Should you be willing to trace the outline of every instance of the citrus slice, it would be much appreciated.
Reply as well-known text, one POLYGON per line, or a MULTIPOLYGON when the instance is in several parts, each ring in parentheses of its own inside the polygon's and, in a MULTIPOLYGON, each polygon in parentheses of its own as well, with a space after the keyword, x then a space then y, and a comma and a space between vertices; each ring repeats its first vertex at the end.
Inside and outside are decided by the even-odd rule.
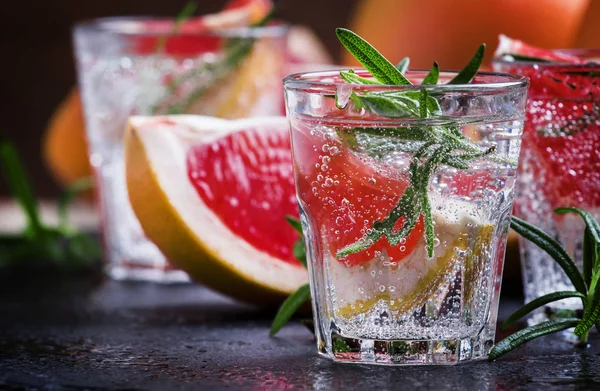
POLYGON ((438 241, 432 258, 427 257, 425 240, 421 237, 411 251, 405 254, 401 262, 391 262, 386 252, 354 268, 342 267, 334 261, 330 266, 330 278, 342 305, 335 309, 336 316, 349 317, 369 310, 383 299, 390 310, 406 313, 424 305, 448 279, 450 273, 461 270, 463 274, 463 289, 466 301, 471 300, 478 287, 481 273, 486 264, 490 263, 494 226, 480 218, 475 207, 467 202, 458 200, 443 200, 439 197, 432 197, 435 213, 433 217, 436 225, 436 236, 438 241))
POLYGON ((237 299, 262 305, 275 305, 307 280, 306 270, 292 257, 291 249, 298 236, 285 220, 285 215, 298 215, 293 179, 287 123, 284 117, 260 118, 233 121, 201 116, 167 116, 163 117, 131 117, 126 130, 125 149, 127 187, 131 203, 145 233, 175 266, 189 273, 193 279, 237 299))
POLYGON ((281 82, 283 75, 282 71, 284 66, 284 53, 277 48, 277 43, 267 38, 256 40, 249 54, 228 76, 219 80, 212 86, 199 98, 190 102, 184 111, 190 113, 214 116, 227 119, 236 119, 251 116, 253 111, 265 114, 276 115, 285 114, 281 110, 279 102, 283 102, 283 94, 281 82), (274 77, 278 74, 282 77, 274 77), (272 98, 276 97, 275 103, 272 98))
POLYGON ((537 59, 546 61, 576 64, 583 63, 584 61, 576 56, 555 50, 545 49, 533 46, 519 40, 508 37, 500 33, 499 38, 499 43, 494 55, 496 57, 501 57, 505 55, 518 55, 526 58, 537 59))
MULTIPOLYGON (((364 154, 355 154, 337 135, 328 133, 318 134, 308 126, 298 122, 294 122, 299 131, 292 132, 295 160, 298 171, 298 186, 300 197, 310 211, 316 227, 320 227, 322 235, 327 237, 327 244, 333 254, 363 238, 374 222, 385 219, 396 205, 409 184, 409 177, 396 167, 386 165, 364 154)), ((370 246, 362 251, 337 259, 346 267, 353 267, 369 261, 385 250, 392 262, 400 262, 417 244, 423 235, 424 226, 421 218, 416 224, 408 236, 395 246, 390 246, 387 238, 383 236, 370 246)), ((405 222, 401 218, 394 228, 400 229, 405 222)), ((345 132, 341 126, 337 132, 345 132)))
POLYGON ((223 9, 217 13, 191 17, 176 25, 176 20, 156 20, 132 25, 132 32, 148 35, 136 38, 135 47, 135 52, 139 54, 148 54, 155 53, 159 47, 162 52, 171 55, 189 55, 215 51, 219 48, 221 40, 218 35, 210 36, 207 32, 228 28, 246 27, 261 20, 269 13, 273 6, 271 0, 234 0, 227 3, 223 9), (164 46, 161 47, 160 41, 165 34, 172 34, 164 42, 164 46))

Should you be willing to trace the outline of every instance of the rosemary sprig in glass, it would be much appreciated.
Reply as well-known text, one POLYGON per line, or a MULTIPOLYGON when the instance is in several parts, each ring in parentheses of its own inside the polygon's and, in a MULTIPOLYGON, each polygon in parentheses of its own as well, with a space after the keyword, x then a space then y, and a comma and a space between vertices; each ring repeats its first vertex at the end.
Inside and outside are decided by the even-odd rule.
MULTIPOLYGON (((222 59, 218 61, 205 63, 200 66, 193 68, 179 76, 175 78, 167 85, 164 97, 150 109, 152 114, 180 114, 185 113, 188 108, 204 95, 213 87, 222 81, 236 69, 252 50, 256 38, 252 37, 246 38, 233 38, 226 41, 223 46, 224 54, 222 59), (171 102, 171 98, 175 95, 178 89, 185 83, 200 77, 204 80, 190 92, 186 95, 174 102, 171 102)), ((250 25, 253 28, 264 27, 271 21, 277 11, 274 6, 269 13, 259 21, 250 25)))
MULTIPOLYGON (((339 135, 349 148, 362 149, 356 139, 362 135, 385 135, 397 141, 395 148, 414 154, 410 167, 410 185, 387 217, 374 223, 370 233, 356 242, 341 249, 335 256, 341 258, 368 248, 382 236, 386 236, 391 246, 398 245, 412 230, 422 215, 425 225, 425 236, 428 255, 433 256, 435 232, 428 191, 429 184, 437 169, 443 164, 462 170, 470 168, 470 161, 486 156, 501 163, 515 165, 512 161, 493 155, 494 147, 483 148, 464 136, 457 125, 423 125, 410 128, 389 128, 385 129, 358 127, 339 135), (394 226, 402 218, 404 222, 400 230, 394 233, 394 226)), ((405 75, 410 62, 409 58, 404 58, 395 66, 366 41, 350 30, 338 28, 336 34, 341 43, 365 68, 374 78, 365 78, 358 75, 352 70, 340 72, 340 77, 349 84, 364 85, 399 85, 398 90, 392 91, 358 92, 352 91, 347 102, 341 103, 338 96, 334 97, 339 108, 345 110, 350 102, 356 109, 364 109, 384 117, 411 117, 425 121, 441 114, 440 106, 435 97, 431 96, 426 88, 418 90, 400 88, 413 85, 405 75)), ((307 284, 303 285, 283 303, 273 323, 271 335, 275 334, 290 318, 297 309, 311 297, 307 284)), ((481 65, 486 46, 482 44, 467 64, 448 84, 465 84, 471 82, 481 65)), ((432 68, 423 80, 422 85, 437 85, 439 78, 439 65, 434 61, 432 68)), ((300 241, 293 249, 306 268, 306 254, 300 241)), ((302 236, 299 221, 287 218, 302 236)))
MULTIPOLYGON (((469 169, 471 161, 486 156, 491 160, 517 165, 494 155, 495 147, 483 148, 464 136, 457 125, 429 125, 426 121, 441 114, 439 103, 425 88, 419 90, 409 89, 402 89, 402 86, 412 86, 411 81, 404 75, 409 63, 408 57, 395 66, 366 41, 350 30, 338 28, 336 33, 341 43, 371 75, 373 79, 360 77, 353 70, 340 72, 341 78, 351 84, 386 85, 399 85, 398 90, 387 91, 351 92, 348 104, 352 103, 355 109, 365 109, 374 114, 384 117, 410 117, 422 120, 422 124, 409 128, 354 128, 351 132, 354 138, 367 134, 374 135, 382 135, 399 141, 397 145, 399 149, 414 154, 410 166, 410 185, 387 217, 382 220, 374 222, 372 227, 364 237, 338 251, 335 257, 343 258, 353 253, 364 251, 384 235, 392 246, 398 245, 400 241, 408 236, 422 216, 425 226, 425 237, 428 256, 433 257, 435 232, 428 192, 430 181, 442 164, 461 170, 469 169), (404 220, 402 227, 395 233, 395 226, 400 219, 404 220)), ((448 84, 466 84, 472 81, 482 63, 486 46, 482 44, 468 63, 448 84)), ((439 78, 439 66, 435 63, 420 85, 437 85, 439 78)), ((339 109, 346 109, 345 105, 338 104, 339 109)))

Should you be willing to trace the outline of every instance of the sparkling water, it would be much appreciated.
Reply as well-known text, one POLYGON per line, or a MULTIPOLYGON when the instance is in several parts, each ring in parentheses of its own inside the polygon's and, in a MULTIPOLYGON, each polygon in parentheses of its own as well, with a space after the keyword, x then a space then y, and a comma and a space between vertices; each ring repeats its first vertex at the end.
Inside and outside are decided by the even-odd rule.
MULTIPOLYGON (((358 137, 358 143, 370 146, 367 152, 351 151, 338 137, 354 126, 341 121, 313 121, 300 117, 291 118, 292 137, 302 221, 308 236, 311 271, 318 322, 317 332, 322 353, 343 361, 372 361, 380 363, 451 363, 485 357, 493 344, 495 333, 495 323, 504 254, 513 199, 522 122, 513 120, 462 126, 462 132, 477 140, 480 146, 496 146, 496 156, 506 160, 477 159, 467 171, 443 165, 432 179, 428 193, 435 222, 434 258, 427 258, 422 232, 418 237, 400 241, 399 253, 387 245, 357 260, 341 261, 335 255, 343 238, 360 239, 356 227, 362 232, 372 226, 374 220, 357 221, 367 216, 385 215, 398 200, 406 186, 412 154, 397 151, 396 139, 381 137, 358 137)), ((378 129, 385 134, 384 126, 378 129)))
MULTIPOLYGON (((288 76, 284 81, 291 134, 294 171, 301 218, 307 249, 315 329, 319 353, 336 361, 385 364, 451 364, 486 357, 494 343, 501 276, 512 207, 523 125, 527 82, 525 78, 496 74, 480 74, 469 87, 446 84, 455 74, 442 71, 438 86, 413 86, 349 85, 335 71, 288 76), (419 116, 374 103, 362 104, 362 97, 383 96, 419 97, 419 116), (420 104, 428 98, 436 99, 440 109, 423 111, 420 104), (400 240, 399 230, 407 231, 400 240)), ((417 85, 428 72, 410 71, 405 75, 417 85)), ((371 77, 366 71, 356 71, 361 77, 371 77)))

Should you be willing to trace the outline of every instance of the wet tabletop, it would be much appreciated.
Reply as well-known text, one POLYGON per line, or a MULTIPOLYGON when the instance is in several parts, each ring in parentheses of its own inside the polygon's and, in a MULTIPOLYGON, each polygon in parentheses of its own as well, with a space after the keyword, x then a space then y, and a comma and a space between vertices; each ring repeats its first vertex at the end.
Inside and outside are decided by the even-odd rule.
MULTIPOLYGON (((61 284, 36 281, 3 283, 0 287, 0 389, 24 390, 203 389, 215 390, 224 389, 281 390, 287 389, 348 390, 426 389, 507 390, 533 389, 558 390, 600 389, 600 336, 592 335, 593 348, 581 350, 553 336, 534 342, 493 363, 483 361, 451 367, 390 367, 335 364, 317 356, 312 334, 300 323, 295 322, 284 328, 276 338, 268 338, 268 327, 273 314, 239 304, 196 285, 161 285, 70 278, 61 284)), ((505 316, 519 304, 517 299, 503 299, 501 316, 505 316)))

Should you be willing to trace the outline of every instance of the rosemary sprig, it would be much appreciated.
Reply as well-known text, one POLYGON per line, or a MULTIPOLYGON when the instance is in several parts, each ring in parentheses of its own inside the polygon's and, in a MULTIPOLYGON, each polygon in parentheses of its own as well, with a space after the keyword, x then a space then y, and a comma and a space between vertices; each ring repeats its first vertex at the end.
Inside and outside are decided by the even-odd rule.
MULTIPOLYGON (((206 63, 201 66, 192 69, 184 73, 170 82, 167 86, 164 98, 150 109, 152 114, 182 114, 195 102, 199 99, 211 88, 219 83, 233 71, 247 56, 251 52, 256 38, 234 38, 229 40, 223 45, 224 55, 222 60, 212 63, 206 63), (185 83, 198 77, 202 77, 203 81, 192 91, 187 95, 174 103, 168 102, 174 96, 176 91, 185 83)), ((274 6, 269 13, 261 20, 250 25, 250 27, 263 27, 272 19, 276 11, 274 6)))
MULTIPOLYGON (((364 108, 376 115, 393 118, 398 117, 403 118, 410 117, 423 120, 410 129, 394 129, 358 128, 352 129, 355 137, 359 135, 389 136, 399 141, 393 146, 413 154, 410 170, 410 185, 388 216, 382 220, 374 222, 372 227, 364 237, 338 251, 335 257, 342 258, 368 248, 383 236, 387 238, 390 245, 395 246, 411 232, 422 215, 425 226, 425 237, 428 256, 433 257, 435 232, 428 191, 431 179, 441 165, 445 164, 461 170, 469 169, 472 160, 488 156, 492 157, 495 147, 483 148, 464 136, 457 125, 435 126, 428 125, 426 120, 439 115, 441 111, 439 104, 426 88, 418 90, 400 90, 393 91, 351 92, 349 101, 357 108, 364 108), (401 218, 404 222, 402 228, 394 233, 394 227, 401 218), (404 146, 399 145, 407 141, 415 141, 404 146)), ((339 74, 343 80, 351 84, 374 84, 408 86, 413 84, 404 75, 409 63, 408 57, 395 66, 366 41, 350 30, 339 28, 336 33, 341 43, 375 79, 369 79, 359 76, 353 71, 343 71, 339 74)), ((482 63, 486 47, 482 43, 468 63, 448 84, 466 84, 472 81, 482 63)), ((421 85, 437 85, 439 77, 439 65, 435 62, 421 85)), ((502 158, 502 163, 517 164, 502 158)), ((337 104, 339 108, 346 109, 345 105, 337 104)), ((349 145, 356 150, 358 145, 349 145)), ((336 95, 336 104, 340 98, 336 95)))
POLYGON ((600 331, 600 288, 598 284, 600 277, 600 224, 587 212, 576 207, 558 208, 555 212, 560 214, 569 213, 575 213, 580 215, 586 224, 586 229, 584 234, 583 275, 575 265, 573 260, 559 243, 549 235, 538 228, 516 217, 512 217, 511 226, 515 231, 525 238, 533 242, 548 254, 559 264, 575 288, 575 291, 561 291, 548 294, 531 301, 515 312, 504 322, 503 327, 508 327, 524 316, 541 307, 552 302, 572 297, 581 299, 584 310, 582 318, 571 317, 564 319, 556 319, 525 328, 506 338, 494 346, 490 353, 489 358, 494 359, 501 356, 534 338, 570 328, 575 327, 574 334, 579 336, 582 344, 587 344, 589 330, 595 325, 600 331))
POLYGON ((67 269, 89 268, 92 262, 99 260, 100 256, 100 249, 97 242, 87 235, 70 226, 67 220, 67 209, 76 194, 91 187, 92 181, 88 179, 77 182, 68 189, 62 197, 58 207, 59 223, 57 227, 48 226, 42 222, 37 201, 17 153, 12 144, 8 142, 0 142, 0 166, 9 189, 27 217, 26 227, 22 233, 16 234, 0 234, 0 269, 12 266, 21 266, 23 261, 28 262, 48 261, 59 267, 67 269))
MULTIPOLYGON (((197 9, 197 5, 195 1, 189 1, 180 12, 175 19, 173 27, 173 34, 176 34, 179 30, 184 22, 188 19, 193 16, 197 9)), ((161 36, 157 42, 156 49, 157 54, 163 52, 167 42, 167 36, 161 36)))
MULTIPOLYGON (((310 300, 310 288, 308 283, 302 285, 283 302, 278 311, 273 321, 270 331, 270 336, 274 336, 289 320, 303 304, 310 300)), ((307 269, 307 261, 303 234, 301 224, 299 220, 291 216, 286 216, 287 221, 300 235, 300 237, 294 245, 293 249, 294 255, 303 266, 307 269)))

